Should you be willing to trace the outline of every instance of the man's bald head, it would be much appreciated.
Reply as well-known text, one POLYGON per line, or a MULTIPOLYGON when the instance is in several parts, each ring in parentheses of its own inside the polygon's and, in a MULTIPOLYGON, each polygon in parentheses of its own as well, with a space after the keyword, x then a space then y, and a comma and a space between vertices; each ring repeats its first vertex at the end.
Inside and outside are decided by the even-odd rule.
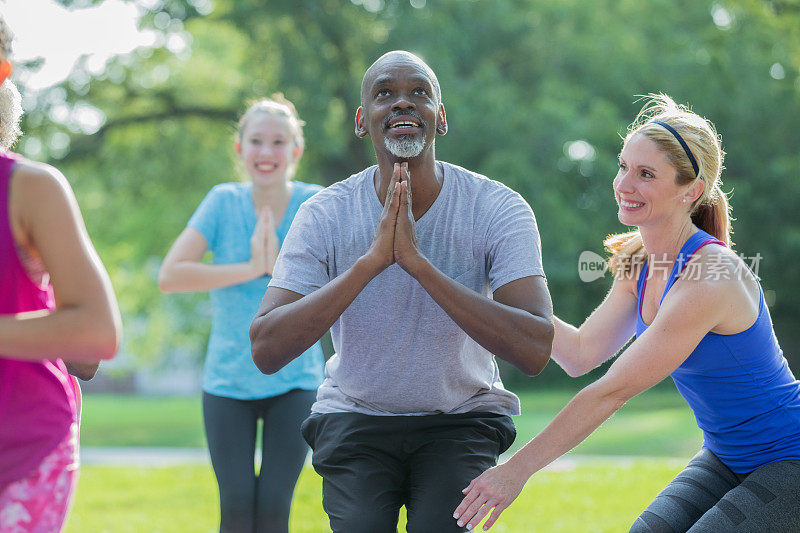
POLYGON ((435 91, 438 103, 442 103, 442 96, 440 86, 437 77, 431 68, 419 57, 409 52, 400 50, 394 50, 386 53, 377 59, 366 71, 362 80, 361 91, 361 105, 363 106, 365 102, 366 92, 382 68, 388 65, 399 63, 413 64, 419 67, 430 79, 435 91))

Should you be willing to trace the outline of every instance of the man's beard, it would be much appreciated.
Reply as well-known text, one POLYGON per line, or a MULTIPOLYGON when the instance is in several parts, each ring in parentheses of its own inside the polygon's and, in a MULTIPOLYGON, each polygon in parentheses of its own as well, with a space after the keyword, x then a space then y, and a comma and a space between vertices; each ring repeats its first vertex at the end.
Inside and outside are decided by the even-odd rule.
POLYGON ((424 140, 421 136, 413 136, 407 135, 402 138, 398 138, 392 135, 385 135, 385 147, 395 156, 401 158, 413 158, 418 156, 422 151, 424 147, 424 140))

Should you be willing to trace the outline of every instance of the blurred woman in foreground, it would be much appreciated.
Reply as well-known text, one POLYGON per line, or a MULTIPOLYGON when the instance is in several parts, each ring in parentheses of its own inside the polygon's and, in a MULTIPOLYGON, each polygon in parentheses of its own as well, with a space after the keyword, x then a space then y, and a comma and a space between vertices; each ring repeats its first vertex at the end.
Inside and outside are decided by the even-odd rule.
POLYGON ((0 18, 0 532, 58 532, 64 527, 76 485, 78 465, 78 417, 80 409, 80 388, 68 371, 85 379, 93 376, 101 359, 111 358, 117 351, 121 333, 119 311, 108 277, 87 235, 77 203, 66 179, 54 167, 30 161, 8 151, 20 133, 18 125, 22 112, 19 93, 9 78, 11 32, 0 18))

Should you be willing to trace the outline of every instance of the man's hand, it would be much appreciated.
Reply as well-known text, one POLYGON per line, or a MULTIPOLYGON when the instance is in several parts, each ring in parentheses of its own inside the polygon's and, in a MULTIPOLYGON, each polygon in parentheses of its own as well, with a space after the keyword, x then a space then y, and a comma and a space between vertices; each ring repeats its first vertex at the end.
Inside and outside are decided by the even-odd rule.
POLYGON ((395 163, 393 179, 396 175, 399 179, 399 206, 395 231, 393 253, 395 261, 405 270, 413 276, 414 268, 424 257, 419 247, 415 230, 415 223, 412 211, 412 194, 410 180, 410 174, 408 170, 408 163, 404 162, 399 164, 395 163))
POLYGON ((391 180, 387 188, 386 196, 373 241, 364 258, 368 259, 378 273, 394 263, 394 250, 395 229, 400 201, 400 189, 399 184, 400 178, 399 165, 396 164, 391 180))

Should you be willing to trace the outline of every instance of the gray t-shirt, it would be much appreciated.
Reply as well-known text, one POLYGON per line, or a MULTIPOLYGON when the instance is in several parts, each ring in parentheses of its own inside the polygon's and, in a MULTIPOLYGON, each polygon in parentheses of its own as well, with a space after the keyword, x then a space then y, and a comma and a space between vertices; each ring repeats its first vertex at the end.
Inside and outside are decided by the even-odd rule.
MULTIPOLYGON (((480 411, 511 415, 520 413, 519 398, 503 388, 495 358, 457 326, 413 277, 394 263, 371 281, 331 327, 335 355, 326 363, 325 377, 311 411, 319 413, 354 412, 375 415, 415 415, 480 411)), ((428 211, 415 224, 420 248, 428 260, 444 274, 488 298, 493 291, 507 283, 526 276, 543 276, 539 236, 532 209, 519 194, 502 184, 449 163, 437 162, 443 169, 442 190, 428 211)), ((316 194, 301 206, 283 243, 269 286, 283 288, 304 295, 310 294, 352 267, 371 245, 382 209, 373 181, 378 166, 373 166, 316 194)))

